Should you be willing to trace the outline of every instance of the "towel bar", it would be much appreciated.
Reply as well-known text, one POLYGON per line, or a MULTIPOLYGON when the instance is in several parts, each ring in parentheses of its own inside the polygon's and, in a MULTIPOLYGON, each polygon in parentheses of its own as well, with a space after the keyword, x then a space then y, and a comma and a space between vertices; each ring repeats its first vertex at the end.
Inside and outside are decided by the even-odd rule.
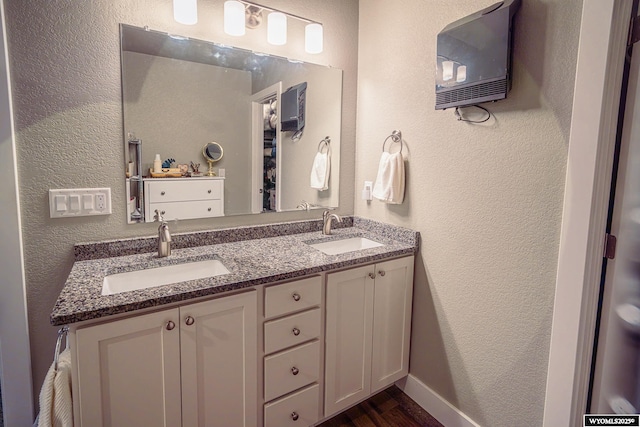
POLYGON ((383 143, 382 150, 384 153, 386 143, 389 138, 391 138, 392 142, 396 143, 400 143, 400 153, 402 153, 403 145, 402 135, 401 131, 397 130, 393 130, 391 134, 385 138, 384 142, 383 143))

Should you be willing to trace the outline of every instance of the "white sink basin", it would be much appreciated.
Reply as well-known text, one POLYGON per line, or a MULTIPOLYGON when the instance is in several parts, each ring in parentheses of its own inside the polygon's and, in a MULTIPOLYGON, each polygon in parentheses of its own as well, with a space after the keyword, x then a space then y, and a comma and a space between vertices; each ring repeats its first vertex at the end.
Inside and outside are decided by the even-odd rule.
POLYGON ((158 286, 187 281, 228 274, 229 272, 222 262, 216 259, 213 259, 158 267, 108 275, 104 278, 102 290, 102 295, 110 295, 135 290, 145 289, 158 286))
POLYGON ((328 255, 335 255, 360 250, 384 246, 384 245, 369 239, 361 237, 354 237, 337 240, 334 240, 308 245, 328 255))

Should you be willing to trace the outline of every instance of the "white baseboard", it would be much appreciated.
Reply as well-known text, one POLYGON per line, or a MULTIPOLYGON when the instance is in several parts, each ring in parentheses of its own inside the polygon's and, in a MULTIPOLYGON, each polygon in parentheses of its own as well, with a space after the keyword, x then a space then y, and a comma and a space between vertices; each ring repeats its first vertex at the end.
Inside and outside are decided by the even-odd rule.
POLYGON ((408 376, 396 382, 396 385, 413 400, 446 427, 481 427, 476 423, 466 415, 448 402, 413 375, 408 376))

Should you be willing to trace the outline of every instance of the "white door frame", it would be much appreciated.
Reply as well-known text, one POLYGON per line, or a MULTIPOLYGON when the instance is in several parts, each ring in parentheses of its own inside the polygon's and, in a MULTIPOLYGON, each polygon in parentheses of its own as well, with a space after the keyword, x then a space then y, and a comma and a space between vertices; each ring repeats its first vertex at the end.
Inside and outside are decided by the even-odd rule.
POLYGON ((1 384, 4 422, 7 426, 27 426, 33 423, 34 413, 29 335, 28 328, 20 215, 16 157, 7 50, 4 1, 0 0, 0 33, 2 38, 0 42, 0 181, 4 187, 0 194, 0 216, 2 223, 0 227, 0 250, 3 255, 0 259, 0 291, 2 295, 0 302, 0 380, 1 384))
MULTIPOLYGON (((263 187, 263 167, 264 133, 263 135, 264 125, 262 105, 266 99, 274 98, 274 93, 277 101, 276 110, 278 119, 276 127, 276 137, 279 145, 281 146, 280 141, 281 130, 280 117, 282 82, 278 82, 252 95, 251 100, 252 122, 252 184, 251 199, 252 213, 259 213, 263 211, 262 193, 258 191, 263 187)), ((281 161, 281 150, 276 148, 276 211, 280 212, 280 206, 281 182, 279 178, 281 161)))
POLYGON ((566 426, 581 426, 588 391, 591 359, 603 256, 603 245, 607 216, 624 60, 632 2, 627 0, 584 0, 582 15, 568 156, 563 216, 560 243, 543 425, 547 427, 566 426))

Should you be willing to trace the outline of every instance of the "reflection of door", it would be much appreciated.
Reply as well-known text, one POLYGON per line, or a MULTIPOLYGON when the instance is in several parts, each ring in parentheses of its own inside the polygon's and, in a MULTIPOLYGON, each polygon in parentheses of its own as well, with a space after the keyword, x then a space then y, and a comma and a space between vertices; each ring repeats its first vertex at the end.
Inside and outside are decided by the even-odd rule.
POLYGON ((252 95, 252 148, 253 152, 252 159, 252 213, 259 213, 265 211, 279 211, 280 204, 278 196, 281 184, 277 179, 281 156, 277 148, 277 140, 280 133, 280 104, 279 100, 282 90, 282 84, 280 82, 252 95))
POLYGON ((590 413, 606 414, 617 413, 638 413, 640 409, 640 86, 638 80, 640 65, 640 52, 632 56, 628 85, 624 122, 623 126, 614 205, 611 220, 611 234, 617 236, 617 245, 615 257, 607 261, 606 274, 601 302, 601 310, 591 394, 590 413))

